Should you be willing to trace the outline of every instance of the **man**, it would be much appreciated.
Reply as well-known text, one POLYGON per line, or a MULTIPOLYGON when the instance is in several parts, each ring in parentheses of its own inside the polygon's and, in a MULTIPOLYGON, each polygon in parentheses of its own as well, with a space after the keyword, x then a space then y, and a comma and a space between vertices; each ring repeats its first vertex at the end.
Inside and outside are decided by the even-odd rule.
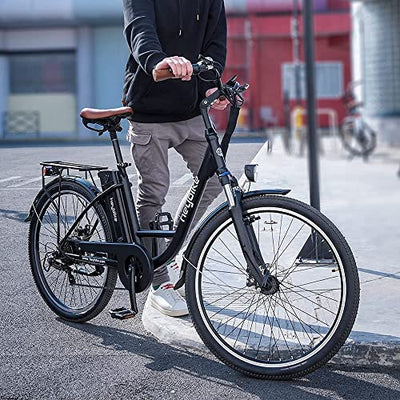
MULTIPOLYGON (((216 90, 211 83, 202 81, 197 77, 193 77, 192 63, 196 62, 200 54, 210 57, 221 65, 221 73, 226 61, 226 18, 223 0, 124 0, 125 35, 131 52, 126 68, 123 101, 134 110, 127 139, 132 143, 131 150, 138 173, 138 185, 137 208, 140 226, 144 229, 148 229, 150 223, 161 209, 169 187, 168 149, 174 147, 183 158, 191 172, 196 175, 207 147, 199 105, 202 99, 216 90), (173 72, 175 79, 156 83, 153 78, 154 71, 169 69, 173 72)), ((185 301, 174 289, 166 265, 155 271, 153 283, 149 296, 151 305, 167 315, 180 316, 188 313, 185 301)), ((208 206, 221 190, 218 180, 214 178, 209 181, 192 226, 194 226, 208 206)), ((226 100, 218 100, 212 107, 222 110, 229 104, 226 100)), ((148 250, 151 244, 144 242, 148 250)))

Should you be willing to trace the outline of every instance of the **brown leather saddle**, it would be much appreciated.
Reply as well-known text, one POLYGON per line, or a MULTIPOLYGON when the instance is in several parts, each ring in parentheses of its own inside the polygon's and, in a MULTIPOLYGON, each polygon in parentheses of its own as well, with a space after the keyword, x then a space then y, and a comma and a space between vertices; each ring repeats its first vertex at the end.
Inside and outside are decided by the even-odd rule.
POLYGON ((86 108, 82 109, 80 114, 83 123, 85 127, 100 134, 108 130, 121 131, 122 129, 119 123, 122 119, 130 117, 133 113, 132 108, 128 107, 119 107, 121 108, 109 109, 102 109, 86 108), (98 125, 102 126, 102 129, 98 129, 93 127, 92 125, 98 125))

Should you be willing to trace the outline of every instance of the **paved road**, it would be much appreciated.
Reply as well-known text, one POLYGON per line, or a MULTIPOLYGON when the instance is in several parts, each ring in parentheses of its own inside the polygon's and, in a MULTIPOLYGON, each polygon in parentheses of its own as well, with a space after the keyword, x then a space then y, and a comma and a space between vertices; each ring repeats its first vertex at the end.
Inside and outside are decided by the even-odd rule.
MULTIPOLYGON (((80 325, 66 323, 54 316, 44 304, 35 288, 30 275, 27 257, 27 225, 22 222, 33 198, 40 185, 38 163, 42 160, 59 159, 113 165, 113 158, 110 147, 99 146, 0 147, 0 246, 1 256, 0 267, 2 286, 0 297, 0 399, 42 399, 47 398, 94 399, 124 398, 147 399, 204 399, 262 399, 275 397, 281 399, 348 399, 400 399, 400 370, 360 370, 326 367, 303 379, 291 382, 267 382, 246 378, 224 366, 210 355, 177 349, 157 342, 145 332, 141 323, 141 315, 126 322, 111 320, 105 311, 90 323, 80 325)), ((166 209, 173 212, 180 198, 190 184, 183 163, 176 154, 171 153, 170 161, 172 186, 166 209)), ((232 144, 229 159, 232 171, 240 175, 242 163, 252 160, 262 144, 242 142, 232 144)), ((127 304, 127 294, 115 293, 110 307, 127 304)), ((145 298, 143 293, 139 298, 139 306, 143 305, 145 298)), ((129 147, 123 147, 123 153, 129 158, 129 147)))

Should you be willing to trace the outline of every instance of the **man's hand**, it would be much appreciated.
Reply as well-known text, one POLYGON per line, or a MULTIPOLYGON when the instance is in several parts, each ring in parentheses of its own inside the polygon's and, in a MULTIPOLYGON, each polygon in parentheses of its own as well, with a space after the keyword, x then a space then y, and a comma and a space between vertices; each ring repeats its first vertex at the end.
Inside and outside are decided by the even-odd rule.
POLYGON ((168 57, 164 59, 156 65, 153 71, 153 78, 154 76, 154 71, 169 69, 171 70, 173 74, 175 79, 180 79, 183 81, 190 81, 193 73, 192 63, 184 57, 174 56, 172 57, 168 57))
MULTIPOLYGON (((225 110, 227 106, 229 103, 230 102, 226 99, 220 100, 222 99, 218 99, 212 104, 212 108, 218 110, 225 110)), ((217 89, 218 88, 211 88, 206 91, 206 97, 207 97, 213 94, 217 89)))

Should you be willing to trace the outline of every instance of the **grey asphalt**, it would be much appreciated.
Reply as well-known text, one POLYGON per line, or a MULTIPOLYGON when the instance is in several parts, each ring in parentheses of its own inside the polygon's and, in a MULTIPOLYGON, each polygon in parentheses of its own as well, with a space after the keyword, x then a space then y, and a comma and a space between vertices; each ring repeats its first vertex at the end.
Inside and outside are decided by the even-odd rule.
MULTIPOLYGON (((390 368, 350 368, 327 366, 305 378, 289 382, 266 382, 247 378, 226 367, 207 352, 180 348, 159 342, 143 328, 140 314, 134 319, 124 322, 113 320, 104 312, 87 324, 71 324, 64 322, 51 313, 38 294, 30 274, 27 255, 27 224, 22 222, 41 182, 31 180, 40 175, 39 160, 61 159, 113 165, 111 149, 106 146, 62 146, 0 147, 0 267, 2 287, 0 295, 0 399, 157 399, 186 399, 199 398, 260 399, 276 397, 282 399, 314 399, 373 398, 400 399, 400 371, 390 368), (3 181, 16 176, 22 177, 3 181)), ((228 160, 233 172, 240 175, 242 163, 251 161, 263 143, 241 141, 232 145, 228 160)), ((187 188, 187 183, 173 185, 184 176, 183 162, 171 152, 172 184, 167 206, 172 211, 187 188)), ((109 307, 127 305, 127 294, 116 291, 109 307)), ((146 294, 140 294, 139 307, 143 309, 146 294)), ((124 145, 123 151, 128 159, 130 150, 124 145)))

